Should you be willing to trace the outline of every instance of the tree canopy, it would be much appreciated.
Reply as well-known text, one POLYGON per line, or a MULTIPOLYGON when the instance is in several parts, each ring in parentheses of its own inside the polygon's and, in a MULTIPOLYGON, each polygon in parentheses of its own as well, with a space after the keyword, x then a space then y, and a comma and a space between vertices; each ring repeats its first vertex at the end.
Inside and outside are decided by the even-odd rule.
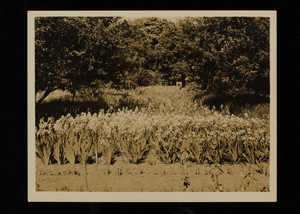
POLYGON ((208 93, 222 93, 234 96, 244 94, 269 95, 269 53, 270 49, 269 40, 269 18, 261 17, 190 17, 179 19, 175 22, 160 18, 154 17, 134 19, 127 19, 119 17, 38 17, 35 21, 36 91, 44 91, 44 96, 38 102, 42 101, 50 92, 56 89, 68 90, 73 93, 81 88, 97 88, 101 84, 110 82, 114 85, 119 85, 122 80, 130 80, 140 85, 160 84, 162 80, 171 80, 186 77, 200 85, 208 93))

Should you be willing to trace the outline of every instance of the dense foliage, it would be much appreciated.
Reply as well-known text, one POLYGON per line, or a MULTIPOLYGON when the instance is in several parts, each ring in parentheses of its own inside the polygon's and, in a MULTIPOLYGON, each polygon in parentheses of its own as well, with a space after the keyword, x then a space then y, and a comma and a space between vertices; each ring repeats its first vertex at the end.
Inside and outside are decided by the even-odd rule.
POLYGON ((55 89, 66 89, 72 93, 84 88, 95 90, 105 83, 110 83, 114 86, 120 86, 122 82, 130 80, 135 85, 144 86, 158 84, 162 84, 163 80, 171 81, 177 79, 186 79, 190 81, 194 81, 208 93, 221 93, 233 96, 244 94, 269 95, 269 19, 262 17, 203 17, 178 19, 176 22, 154 17, 150 18, 130 19, 115 17, 40 17, 35 20, 36 82, 36 91, 45 93, 38 102, 42 102, 45 97, 55 89))

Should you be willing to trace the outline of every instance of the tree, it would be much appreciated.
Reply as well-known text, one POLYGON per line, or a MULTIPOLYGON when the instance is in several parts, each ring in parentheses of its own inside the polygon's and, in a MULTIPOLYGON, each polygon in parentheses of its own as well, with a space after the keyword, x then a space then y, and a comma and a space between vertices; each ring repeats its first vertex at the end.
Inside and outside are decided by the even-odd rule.
POLYGON ((36 102, 41 102, 50 92, 58 88, 69 91, 74 94, 77 90, 88 88, 95 92, 100 84, 111 83, 118 86, 122 81, 129 80, 137 84, 144 85, 158 84, 163 79, 169 80, 182 79, 186 77, 197 82, 207 93, 221 93, 233 96, 245 94, 269 95, 269 19, 262 17, 188 17, 174 22, 155 17, 135 19, 133 20, 116 17, 38 17, 36 21, 36 90, 44 92, 43 98, 36 102))
MULTIPOLYGON (((148 77, 148 84, 159 84, 164 76, 168 80, 172 69, 171 64, 170 58, 172 58, 169 48, 172 39, 174 27, 175 27, 174 23, 170 22, 164 19, 153 17, 148 18, 143 18, 137 19, 131 22, 131 26, 136 26, 138 32, 133 42, 133 55, 132 59, 136 69, 135 73, 137 77, 141 76, 148 77), (150 77, 152 80, 151 82, 150 77)), ((146 84, 145 81, 140 81, 140 83, 146 84)))
POLYGON ((204 18, 189 18, 185 19, 180 22, 180 28, 182 32, 183 38, 187 38, 185 48, 189 50, 185 56, 185 60, 191 69, 190 75, 209 93, 221 93, 233 96, 252 93, 259 95, 269 95, 269 22, 268 18, 240 17, 206 17, 204 18))
POLYGON ((104 81, 111 81, 117 80, 119 70, 115 68, 118 63, 118 45, 115 40, 116 38, 112 36, 111 26, 120 18, 116 17, 64 17, 38 17, 35 21, 35 40, 36 92, 43 92, 43 96, 36 103, 41 103, 51 92, 57 89, 68 90, 74 94, 78 90, 85 87, 90 87, 96 81, 100 79, 104 81))

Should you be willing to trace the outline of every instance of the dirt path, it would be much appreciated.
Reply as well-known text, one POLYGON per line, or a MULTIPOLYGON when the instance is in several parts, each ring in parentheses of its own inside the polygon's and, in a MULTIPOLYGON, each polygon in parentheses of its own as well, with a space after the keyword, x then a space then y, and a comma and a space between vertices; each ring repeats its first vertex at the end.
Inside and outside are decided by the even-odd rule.
MULTIPOLYGON (((185 191, 200 192, 209 192, 218 191, 231 192, 236 191, 240 192, 245 191, 257 192, 262 191, 269 191, 269 165, 265 163, 259 166, 255 165, 232 164, 216 165, 202 165, 192 164, 185 166, 178 164, 173 164, 169 165, 163 164, 152 165, 146 164, 125 164, 117 161, 114 165, 92 164, 87 166, 88 174, 87 176, 89 191, 98 192, 181 192, 185 191)), ((87 191, 84 166, 79 164, 73 166, 69 164, 61 165, 54 165, 44 166, 37 158, 36 175, 36 191, 87 191)))

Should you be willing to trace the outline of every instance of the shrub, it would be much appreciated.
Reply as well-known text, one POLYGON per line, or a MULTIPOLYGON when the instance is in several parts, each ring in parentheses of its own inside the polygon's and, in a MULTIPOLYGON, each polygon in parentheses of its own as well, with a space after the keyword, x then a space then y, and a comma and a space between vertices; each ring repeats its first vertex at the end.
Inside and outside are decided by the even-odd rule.
POLYGON ((203 105, 207 106, 212 109, 214 106, 217 110, 224 111, 224 107, 228 108, 230 114, 240 115, 240 116, 247 112, 247 113, 251 111, 251 116, 256 116, 265 117, 264 112, 265 114, 266 110, 261 114, 258 109, 261 107, 259 106, 264 106, 269 102, 268 98, 249 94, 234 96, 236 97, 220 94, 208 94, 203 96, 200 100, 200 101, 203 105))

